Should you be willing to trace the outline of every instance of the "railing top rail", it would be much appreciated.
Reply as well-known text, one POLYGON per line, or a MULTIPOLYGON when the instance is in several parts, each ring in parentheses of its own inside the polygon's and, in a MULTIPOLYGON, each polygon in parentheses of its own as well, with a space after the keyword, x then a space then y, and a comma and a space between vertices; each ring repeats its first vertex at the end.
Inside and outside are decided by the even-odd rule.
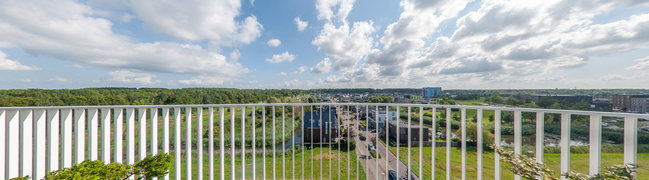
POLYGON ((112 105, 90 106, 42 106, 20 107, 0 107, 0 110, 17 110, 40 109, 83 109, 94 108, 98 109, 115 108, 163 108, 208 107, 227 107, 272 106, 321 106, 340 105, 363 106, 386 106, 419 107, 451 108, 458 108, 475 109, 490 110, 513 111, 534 112, 538 112, 558 114, 566 113, 580 115, 593 115, 617 117, 649 118, 649 114, 641 114, 617 112, 584 111, 580 110, 543 109, 537 108, 524 108, 514 107, 492 106, 478 106, 456 105, 423 104, 395 103, 261 103, 253 104, 247 103, 249 104, 192 104, 170 105, 112 105))

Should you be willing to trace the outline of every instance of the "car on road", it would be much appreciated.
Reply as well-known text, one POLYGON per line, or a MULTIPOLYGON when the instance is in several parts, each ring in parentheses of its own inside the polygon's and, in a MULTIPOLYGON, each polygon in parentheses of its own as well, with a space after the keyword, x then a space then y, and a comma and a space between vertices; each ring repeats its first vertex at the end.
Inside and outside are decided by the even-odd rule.
POLYGON ((372 144, 368 144, 367 147, 368 147, 368 151, 375 151, 375 146, 372 144))
POLYGON ((365 141, 366 139, 366 137, 361 134, 360 134, 359 138, 361 141, 365 141))
POLYGON ((389 170, 388 173, 389 180, 396 180, 398 179, 396 173, 397 172, 393 170, 389 170))

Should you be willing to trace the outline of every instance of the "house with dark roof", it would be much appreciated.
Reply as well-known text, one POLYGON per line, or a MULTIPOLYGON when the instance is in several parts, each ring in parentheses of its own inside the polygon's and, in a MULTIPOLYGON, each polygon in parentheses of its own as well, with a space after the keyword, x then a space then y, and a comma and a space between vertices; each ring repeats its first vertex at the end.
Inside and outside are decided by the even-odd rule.
POLYGON ((334 143, 340 132, 340 128, 336 114, 336 108, 330 108, 324 107, 320 110, 318 110, 305 112, 304 117, 305 122, 303 124, 305 134, 304 141, 306 143, 334 143))

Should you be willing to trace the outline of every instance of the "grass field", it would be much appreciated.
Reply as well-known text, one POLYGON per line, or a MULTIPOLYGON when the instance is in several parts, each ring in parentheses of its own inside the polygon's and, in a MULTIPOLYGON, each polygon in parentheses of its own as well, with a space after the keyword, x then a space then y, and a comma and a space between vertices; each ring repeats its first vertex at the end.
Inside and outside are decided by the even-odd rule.
MULTIPOLYGON (((435 179, 445 179, 446 175, 446 147, 437 147, 435 159, 435 179)), ((588 163, 589 159, 588 154, 571 154, 570 163, 571 170, 583 173, 588 173, 588 163)), ((451 179, 461 179, 461 150, 458 146, 451 148, 451 179)), ((483 175, 484 179, 494 179, 494 152, 483 152, 483 175)), ((638 179, 649 179, 649 153, 639 153, 637 162, 639 163, 638 174, 638 179)), ((477 173, 477 152, 467 150, 467 179, 476 179, 477 173)), ((556 154, 546 153, 544 157, 544 162, 548 168, 555 172, 555 176, 559 177, 560 159, 560 154, 556 154)), ((424 179, 431 179, 431 170, 432 160, 431 147, 423 147, 424 156, 423 167, 424 179)), ((602 156, 602 162, 604 166, 609 166, 623 163, 623 154, 608 154, 604 153, 602 156)), ((419 172, 419 148, 413 147, 411 150, 411 166, 416 174, 419 172)), ((501 162, 501 179, 513 179, 513 173, 507 169, 508 165, 501 162)), ((402 162, 407 163, 407 148, 401 147, 399 156, 402 162)), ((396 147, 391 147, 390 151, 396 154, 396 147)))
MULTIPOLYGON (((354 151, 348 152, 333 150, 326 148, 316 148, 295 154, 295 156, 291 156, 291 152, 287 151, 284 170, 282 166, 282 159, 281 155, 277 155, 275 161, 275 179, 302 179, 302 172, 304 172, 304 179, 336 179, 340 178, 345 179, 349 177, 352 179, 366 179, 366 175, 357 159, 354 151), (302 157, 304 154, 304 163, 302 163, 302 157), (295 175, 293 177, 293 167, 295 167, 294 171, 295 175), (348 167, 348 155, 350 160, 348 167), (293 165, 293 159, 295 164, 293 165)), ((267 157, 265 162, 261 156, 257 156, 255 162, 255 171, 257 179, 273 179, 273 168, 272 170, 273 161, 272 157, 267 157), (264 163, 266 168, 266 176, 263 175, 263 167, 264 163)), ((244 179, 241 177, 242 169, 241 167, 242 163, 241 155, 235 156, 235 179, 244 179)), ((253 162, 251 156, 247 156, 245 160, 246 175, 246 179, 252 179, 252 166, 253 162)), ((229 180, 232 176, 230 155, 226 155, 224 164, 225 176, 229 180)), ((214 161, 214 171, 216 180, 220 178, 220 160, 218 154, 215 154, 214 161)), ((203 156, 203 179, 208 179, 209 166, 209 162, 207 154, 203 156)), ((198 160, 193 152, 192 165, 192 178, 195 179, 198 175, 198 160)), ((182 153, 181 171, 182 179, 186 179, 186 153, 182 153)), ((174 179, 176 175, 173 168, 170 172, 171 179, 174 179)))

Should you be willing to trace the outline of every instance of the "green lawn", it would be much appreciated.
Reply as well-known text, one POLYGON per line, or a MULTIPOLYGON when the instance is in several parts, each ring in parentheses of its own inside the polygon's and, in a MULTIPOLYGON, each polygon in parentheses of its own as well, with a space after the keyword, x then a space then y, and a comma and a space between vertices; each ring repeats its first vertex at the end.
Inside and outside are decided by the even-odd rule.
MULTIPOLYGON (((435 159, 435 177, 444 179, 446 176, 446 147, 437 147, 435 159)), ((461 150, 458 146, 451 148, 451 179, 457 179, 461 178, 461 150)), ((571 169, 577 172, 588 173, 588 163, 589 159, 588 154, 571 154, 571 169)), ((483 152, 483 177, 486 179, 493 179, 494 175, 494 152, 483 152)), ((638 179, 649 179, 649 153, 638 153, 638 162, 640 166, 638 169, 638 179)), ((467 179, 476 179, 477 173, 477 152, 467 150, 467 179)), ((544 162, 551 170, 555 172, 555 176, 559 176, 560 160, 560 154, 554 154, 546 153, 544 157, 544 162)), ((431 168, 432 160, 431 147, 424 147, 424 162, 423 167, 424 179, 431 179, 431 168)), ((604 166, 610 166, 616 164, 621 164, 623 160, 623 154, 602 154, 602 161, 604 166)), ((411 148, 412 166, 414 172, 419 173, 419 148, 411 148)), ((513 173, 509 172, 506 164, 501 162, 501 179, 513 179, 513 173)), ((405 163, 407 163, 407 148, 401 147, 399 157, 405 163)), ((390 151, 396 154, 396 147, 390 147, 390 151)))
MULTIPOLYGON (((276 179, 301 179, 302 173, 304 168, 304 179, 338 179, 338 176, 343 179, 351 178, 352 179, 366 179, 366 175, 357 159, 354 151, 349 152, 343 152, 330 149, 326 148, 318 148, 307 150, 303 153, 297 153, 292 157, 290 151, 287 151, 285 169, 285 178, 283 177, 282 160, 281 155, 276 155, 275 166, 275 175, 276 179), (295 176, 293 176, 293 158, 295 165, 295 176), (347 166, 348 162, 348 156, 351 161, 349 161, 350 167, 347 166), (304 154, 304 165, 301 161, 304 154), (333 177, 329 176, 330 171, 333 177), (340 161, 341 166, 337 166, 340 161), (356 166, 358 166, 358 172, 356 166)), ((261 156, 257 156, 255 163, 256 167, 255 170, 257 179, 264 177, 267 179, 273 179, 272 165, 273 165, 272 157, 268 156, 264 162, 261 156), (263 172, 262 163, 265 163, 267 175, 263 176, 263 172)), ((241 174, 242 170, 241 168, 242 160, 240 154, 235 157, 235 179, 242 179, 241 174)), ((246 179, 252 179, 252 156, 247 156, 245 160, 246 172, 246 179)), ((225 175, 226 179, 231 179, 231 160, 230 155, 226 155, 225 162, 225 175)), ((198 161, 195 151, 193 151, 192 166, 192 177, 194 180, 197 176, 198 161)), ((220 162, 218 154, 215 154, 214 161, 214 171, 216 180, 220 177, 220 162)), ((209 175, 208 155, 203 155, 203 178, 207 179, 209 175)), ((183 179, 185 179, 186 167, 186 153, 182 153, 181 171, 183 179)), ((173 169, 170 172, 171 179, 174 179, 175 173, 173 169)), ((271 153, 267 149, 267 155, 271 153)))

